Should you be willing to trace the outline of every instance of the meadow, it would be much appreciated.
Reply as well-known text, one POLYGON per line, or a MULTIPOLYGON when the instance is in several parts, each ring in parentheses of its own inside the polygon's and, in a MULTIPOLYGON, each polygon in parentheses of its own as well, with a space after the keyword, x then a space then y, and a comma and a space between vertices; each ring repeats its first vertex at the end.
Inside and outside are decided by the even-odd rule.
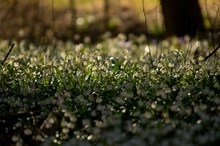
MULTIPOLYGON (((110 38, 107 34, 103 36, 103 41, 92 44, 88 42, 77 44, 59 41, 49 46, 29 44, 23 41, 17 42, 6 60, 1 62, 0 69, 0 127, 1 131, 0 138, 0 145, 37 145, 48 146, 52 145, 77 146, 142 146, 146 145, 153 146, 207 146, 217 146, 220 140, 220 61, 218 52, 208 58, 204 58, 214 49, 207 40, 192 40, 186 37, 160 41, 148 41, 145 36, 137 37, 133 35, 127 36, 120 34, 114 38, 110 38)), ((0 60, 4 60, 9 50, 9 41, 0 41, 0 60)))

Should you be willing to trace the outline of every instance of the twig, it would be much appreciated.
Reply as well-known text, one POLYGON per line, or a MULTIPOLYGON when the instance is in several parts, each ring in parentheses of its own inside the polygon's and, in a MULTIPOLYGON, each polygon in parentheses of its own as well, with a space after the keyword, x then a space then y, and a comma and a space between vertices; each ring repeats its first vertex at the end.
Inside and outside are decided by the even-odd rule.
POLYGON ((211 16, 210 16, 207 4, 207 0, 205 0, 205 8, 207 15, 208 20, 211 26, 211 36, 213 48, 215 45, 214 32, 214 25, 212 21, 211 16))
POLYGON ((142 0, 143 12, 144 16, 145 20, 144 18, 145 22, 144 20, 145 24, 146 30, 145 28, 147 34, 147 21, 145 7, 144 9, 145 2, 146 1, 142 0))
POLYGON ((14 43, 13 43, 10 48, 7 54, 1 64, 3 65, 5 61, 6 61, 8 57, 15 45, 14 43))
POLYGON ((54 38, 55 30, 55 11, 54 4, 54 0, 50 1, 52 2, 51 6, 52 4, 52 22, 53 20, 52 25, 52 30, 53 36, 54 38))
POLYGON ((217 52, 220 47, 220 42, 217 47, 207 56, 205 58, 205 62, 207 60, 213 55, 217 52))
POLYGON ((144 5, 145 7, 145 2, 146 1, 142 0, 142 5, 144 16, 145 20, 144 18, 145 22, 145 26, 146 36, 147 44, 149 49, 149 53, 151 61, 151 65, 153 68, 153 61, 151 51, 149 39, 147 35, 148 35, 148 29, 147 31, 148 27, 147 22, 146 11, 144 5))

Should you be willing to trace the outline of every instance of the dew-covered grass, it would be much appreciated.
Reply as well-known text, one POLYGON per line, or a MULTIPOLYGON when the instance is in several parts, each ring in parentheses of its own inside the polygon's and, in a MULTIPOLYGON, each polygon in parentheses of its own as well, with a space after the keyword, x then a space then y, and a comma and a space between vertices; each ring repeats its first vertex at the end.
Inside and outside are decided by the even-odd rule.
MULTIPOLYGON (((167 40, 159 42, 153 41, 148 45, 146 38, 130 36, 129 39, 120 34, 117 38, 111 39, 92 45, 87 43, 75 45, 70 42, 57 42, 50 46, 42 46, 28 45, 24 42, 16 43, 14 48, 8 59, 0 67, 0 125, 1 129, 0 140, 0 145, 45 145, 104 146, 193 146, 197 145, 206 146, 217 146, 220 141, 220 60, 217 54, 204 61, 204 58, 212 48, 207 41, 198 41, 187 38, 167 40)), ((8 50, 8 42, 0 42, 0 58, 2 61, 8 50)))

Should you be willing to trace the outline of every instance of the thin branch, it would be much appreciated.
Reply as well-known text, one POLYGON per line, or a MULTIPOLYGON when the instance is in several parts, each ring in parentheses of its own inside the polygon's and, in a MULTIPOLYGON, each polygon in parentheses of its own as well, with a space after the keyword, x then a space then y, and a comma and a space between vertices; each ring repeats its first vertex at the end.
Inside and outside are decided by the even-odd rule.
POLYGON ((55 28, 55 11, 54 4, 54 0, 51 1, 52 9, 52 26, 53 36, 54 38, 55 28))
POLYGON ((7 59, 13 48, 14 48, 15 44, 13 43, 10 48, 7 54, 1 64, 3 65, 7 59))
POLYGON ((205 58, 205 62, 207 60, 217 52, 220 47, 220 42, 217 47, 207 56, 205 58))
POLYGON ((214 20, 213 24, 214 23, 213 25, 216 26, 217 22, 220 9, 220 8, 219 4, 218 7, 214 20))
POLYGON ((159 4, 158 4, 154 7, 147 11, 145 12, 147 13, 151 13, 153 11, 158 11, 156 10, 160 7, 161 3, 159 1, 159 4))
POLYGON ((205 8, 207 13, 207 17, 209 22, 211 26, 211 38, 213 47, 214 49, 215 43, 214 30, 214 25, 212 21, 211 16, 210 16, 207 4, 207 0, 205 0, 205 8))
POLYGON ((152 68, 153 66, 153 59, 152 58, 150 45, 148 35, 147 37, 148 32, 147 28, 148 30, 147 19, 145 8, 144 5, 145 7, 145 2, 146 1, 142 0, 142 6, 144 15, 145 25, 146 36, 147 44, 149 49, 149 53, 151 61, 152 68))
POLYGON ((144 7, 145 3, 145 2, 146 1, 142 0, 143 11, 145 23, 145 27, 146 33, 147 35, 147 26, 148 28, 147 23, 146 12, 144 7))

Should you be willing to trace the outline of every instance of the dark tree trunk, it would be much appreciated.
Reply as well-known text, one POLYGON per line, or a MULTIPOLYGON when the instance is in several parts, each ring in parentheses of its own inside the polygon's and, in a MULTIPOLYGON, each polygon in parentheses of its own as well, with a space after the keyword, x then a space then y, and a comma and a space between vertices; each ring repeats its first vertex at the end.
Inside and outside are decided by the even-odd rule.
POLYGON ((71 15, 71 20, 72 34, 73 32, 73 35, 76 30, 76 18, 77 20, 76 12, 77 14, 76 7, 76 1, 74 0, 69 0, 69 3, 71 15))
POLYGON ((104 0, 104 24, 105 22, 104 26, 105 24, 105 29, 108 29, 109 18, 110 16, 109 15, 110 5, 110 1, 108 0, 104 0))
POLYGON ((200 7, 198 1, 199 0, 160 0, 161 2, 162 8, 162 12, 164 17, 165 31, 166 35, 169 36, 175 35, 180 36, 187 35, 194 36, 199 32, 200 32, 204 31, 204 27, 203 20, 200 7))

